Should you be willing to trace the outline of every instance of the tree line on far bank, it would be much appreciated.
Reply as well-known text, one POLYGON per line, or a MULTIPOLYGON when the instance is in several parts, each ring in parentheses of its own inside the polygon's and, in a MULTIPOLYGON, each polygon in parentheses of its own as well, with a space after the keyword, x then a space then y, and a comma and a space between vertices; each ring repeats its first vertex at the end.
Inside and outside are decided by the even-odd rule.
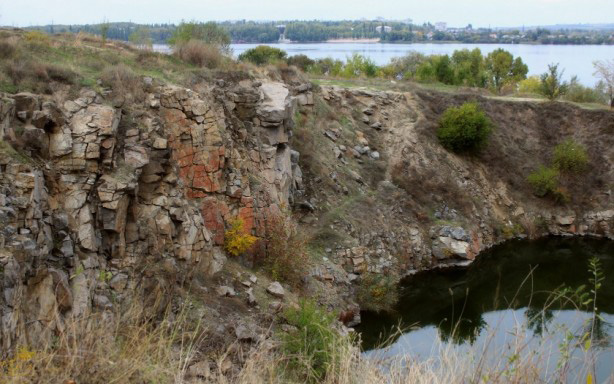
MULTIPOLYGON (((305 55, 288 56, 286 52, 278 48, 262 45, 246 51, 238 56, 239 61, 260 65, 278 64, 295 66, 305 72, 320 77, 343 78, 380 78, 398 81, 407 80, 425 83, 439 83, 449 85, 488 89, 498 94, 520 93, 525 94, 539 94, 551 100, 562 98, 578 102, 607 103, 614 107, 614 61, 595 62, 595 74, 601 81, 594 87, 586 87, 579 83, 576 76, 570 82, 562 81, 563 73, 558 64, 552 64, 544 74, 527 78, 528 68, 522 59, 501 48, 484 55, 478 48, 457 50, 451 55, 426 55, 416 52, 410 52, 405 56, 392 59, 387 65, 379 66, 371 59, 359 54, 352 55, 344 61, 330 58, 313 60, 305 55)), ((182 59, 200 67, 217 67, 224 61, 229 59, 231 38, 227 31, 215 23, 183 23, 177 27, 169 40, 176 55, 182 59)), ((137 45, 152 44, 143 30, 135 32, 130 39, 137 45)))
MULTIPOLYGON (((296 42, 322 42, 332 39, 379 39, 383 42, 393 43, 397 42, 454 41, 465 43, 503 43, 576 44, 614 44, 614 36, 611 30, 550 29, 540 28, 525 30, 516 29, 502 30, 493 30, 489 28, 475 29, 469 24, 465 27, 443 30, 430 23, 414 24, 410 21, 350 20, 336 21, 301 21, 295 20, 259 22, 242 20, 215 23, 227 32, 233 42, 266 44, 279 41, 280 35, 277 25, 282 24, 286 26, 285 37, 296 42)), ((105 28, 108 38, 127 41, 132 33, 138 30, 147 30, 154 43, 166 43, 178 26, 174 24, 153 24, 145 25, 127 22, 104 23, 85 25, 45 25, 47 26, 31 27, 48 33, 82 32, 101 35, 105 28)))

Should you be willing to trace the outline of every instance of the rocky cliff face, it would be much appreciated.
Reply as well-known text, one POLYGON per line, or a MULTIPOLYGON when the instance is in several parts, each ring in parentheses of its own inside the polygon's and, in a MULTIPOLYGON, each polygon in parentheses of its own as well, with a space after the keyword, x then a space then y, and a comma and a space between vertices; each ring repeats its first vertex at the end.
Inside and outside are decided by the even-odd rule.
POLYGON ((226 259, 223 249, 225 224, 233 217, 242 217, 247 230, 261 237, 264 233, 267 219, 292 203, 301 193, 302 183, 298 157, 289 147, 294 110, 298 102, 307 103, 311 97, 308 86, 291 90, 284 83, 247 80, 231 84, 220 81, 199 93, 187 89, 154 84, 147 78, 143 86, 148 91, 145 105, 117 108, 92 91, 84 91, 77 100, 55 101, 51 98, 29 94, 5 95, 0 104, 0 125, 4 140, 0 158, 0 282, 3 294, 0 299, 2 348, 5 352, 20 344, 36 344, 62 328, 65 316, 89 314, 92 310, 110 309, 115 303, 139 290, 170 300, 174 285, 197 279, 204 279, 220 271, 226 259))
MULTIPOLYGON (((498 127, 487 150, 479 157, 456 156, 441 148, 434 135, 435 122, 446 107, 464 102, 468 97, 421 92, 397 93, 323 87, 312 93, 311 84, 294 79, 284 82, 267 79, 221 80, 200 86, 199 91, 161 84, 146 78, 142 84, 147 96, 142 104, 121 106, 88 89, 73 101, 31 94, 4 95, 0 102, 0 232, 1 336, 3 353, 23 343, 36 345, 63 329, 65 318, 106 310, 141 292, 163 299, 150 309, 161 308, 172 299, 174 287, 205 282, 222 270, 227 260, 222 246, 228 221, 239 216, 253 236, 264 237, 268 220, 291 207, 303 233, 308 233, 315 260, 304 283, 316 299, 335 306, 352 304, 354 289, 366 272, 400 276, 419 269, 471 260, 483 249, 509 238, 550 234, 586 234, 613 237, 614 215, 611 192, 614 181, 614 116, 607 111, 587 111, 566 105, 478 100, 498 127), (533 197, 524 180, 529 172, 547 159, 558 138, 572 136, 590 149, 592 167, 584 176, 568 182, 571 201, 565 205, 533 197)), ((234 288, 225 286, 223 297, 234 288)))
POLYGON ((468 95, 452 95, 419 90, 404 93, 324 87, 317 96, 315 109, 307 111, 298 132, 310 131, 319 143, 316 149, 294 142, 300 150, 319 160, 314 164, 305 164, 308 201, 318 209, 300 219, 316 238, 326 240, 321 250, 329 260, 313 272, 313 276, 329 286, 351 286, 366 272, 406 275, 425 268, 470 262, 483 250, 508 239, 552 235, 584 235, 614 237, 614 203, 612 196, 614 161, 613 143, 614 113, 607 111, 590 111, 564 104, 496 100, 468 95), (486 149, 478 156, 457 155, 442 148, 435 135, 438 120, 445 109, 471 100, 477 101, 497 127, 486 149), (530 172, 551 161, 554 146, 568 137, 587 147, 591 166, 582 175, 563 177, 562 185, 570 200, 565 203, 536 197, 526 179, 530 172), (310 122, 311 114, 316 115, 316 124, 310 122))

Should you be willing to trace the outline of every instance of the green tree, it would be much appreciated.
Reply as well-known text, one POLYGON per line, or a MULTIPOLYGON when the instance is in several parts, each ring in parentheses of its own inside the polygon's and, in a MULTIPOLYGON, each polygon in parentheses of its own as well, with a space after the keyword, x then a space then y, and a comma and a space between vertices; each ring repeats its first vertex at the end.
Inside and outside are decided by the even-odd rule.
POLYGON ((541 75, 540 80, 539 92, 550 100, 552 101, 557 99, 563 95, 567 92, 569 88, 569 83, 562 81, 563 71, 558 70, 558 64, 551 64, 547 66, 549 71, 541 75))
POLYGON ((526 64, 525 65, 520 57, 515 58, 511 53, 500 48, 488 54, 485 61, 486 68, 489 73, 489 80, 493 88, 499 93, 505 84, 514 84, 521 80, 525 79, 528 72, 528 68, 526 64))
POLYGON ((214 22, 201 23, 193 22, 182 22, 175 30, 168 41, 171 45, 176 46, 186 43, 191 40, 198 40, 207 44, 216 45, 223 53, 229 53, 231 40, 229 33, 223 28, 214 22))
POLYGON ((476 87, 486 87, 487 79, 484 69, 484 58, 479 48, 470 51, 467 49, 453 51, 452 60, 454 69, 455 83, 458 84, 476 87))
POLYGON ((435 58, 435 72, 437 80, 438 81, 445 84, 454 84, 454 71, 452 68, 452 63, 448 55, 444 55, 435 58))

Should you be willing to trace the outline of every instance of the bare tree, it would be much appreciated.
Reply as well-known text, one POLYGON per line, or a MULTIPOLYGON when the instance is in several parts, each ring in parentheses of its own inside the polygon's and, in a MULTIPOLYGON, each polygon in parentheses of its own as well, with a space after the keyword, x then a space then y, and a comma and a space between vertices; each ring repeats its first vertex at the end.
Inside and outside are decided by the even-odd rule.
POLYGON ((606 87, 606 92, 610 100, 610 107, 614 109, 614 60, 605 60, 603 61, 596 61, 593 63, 595 70, 594 75, 601 79, 604 83, 606 87))

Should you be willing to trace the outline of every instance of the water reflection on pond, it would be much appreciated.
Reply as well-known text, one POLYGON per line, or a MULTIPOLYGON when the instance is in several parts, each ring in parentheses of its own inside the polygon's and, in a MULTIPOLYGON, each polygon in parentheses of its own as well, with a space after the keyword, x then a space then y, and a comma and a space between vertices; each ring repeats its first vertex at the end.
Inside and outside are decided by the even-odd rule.
MULTIPOLYGON (((614 374, 614 354, 611 347, 614 319, 614 241, 580 238, 548 238, 535 241, 513 241, 496 247, 484 253, 470 267, 423 272, 405 279, 400 285, 400 299, 393 313, 363 313, 359 329, 367 355, 389 356, 408 354, 421 359, 435 357, 441 346, 453 345, 460 353, 486 349, 485 356, 496 361, 506 349, 508 344, 521 342, 527 345, 527 350, 536 349, 547 351, 548 359, 540 368, 545 378, 555 370, 562 359, 560 344, 580 345, 581 338, 592 338, 592 344, 599 352, 597 363, 598 380, 614 374), (592 276, 589 260, 597 258, 604 278, 597 295, 597 317, 591 310, 590 293, 592 276), (380 341, 392 334, 396 339, 389 348, 376 349, 380 341), (401 335, 393 333, 399 326, 406 331, 401 335)), ((571 361, 578 365, 583 365, 582 348, 571 349, 571 361)))

